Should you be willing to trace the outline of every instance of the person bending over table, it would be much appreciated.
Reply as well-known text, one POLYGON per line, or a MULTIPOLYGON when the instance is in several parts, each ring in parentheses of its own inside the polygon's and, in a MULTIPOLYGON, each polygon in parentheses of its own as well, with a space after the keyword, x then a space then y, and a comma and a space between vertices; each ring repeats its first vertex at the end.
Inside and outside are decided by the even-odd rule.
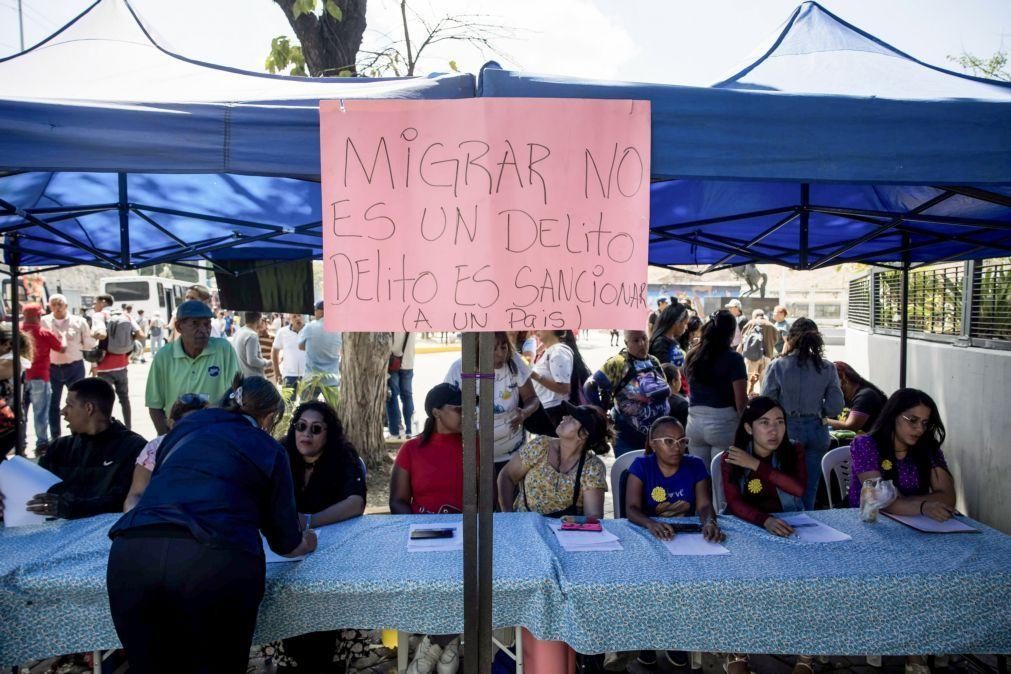
MULTIPOLYGON (((677 517, 699 515, 704 538, 709 541, 722 541, 725 537, 719 528, 711 500, 711 484, 705 464, 697 457, 686 454, 688 442, 683 425, 671 416, 664 416, 653 422, 647 436, 644 456, 636 458, 630 466, 625 489, 626 514, 630 521, 647 529, 658 539, 671 540, 676 536, 671 525, 651 519, 655 517, 677 517)), ((673 667, 687 667, 689 663, 688 654, 683 651, 666 651, 667 660, 673 667)), ((638 663, 652 669, 657 665, 656 651, 643 649, 638 656, 638 663)))
POLYGON ((935 403, 929 395, 917 389, 907 388, 894 392, 884 406, 875 426, 868 434, 855 438, 851 446, 851 481, 849 489, 849 502, 851 507, 859 507, 861 486, 865 480, 881 477, 892 481, 898 493, 898 498, 884 510, 890 513, 902 515, 926 515, 938 521, 950 520, 955 510, 955 495, 952 477, 948 469, 941 447, 945 438, 945 429, 935 403))
MULTIPOLYGON (((784 410, 774 399, 761 395, 750 401, 744 410, 736 432, 734 445, 724 455, 721 462, 721 478, 729 512, 742 520, 764 528, 775 535, 785 537, 792 535, 794 530, 787 522, 772 514, 804 510, 802 498, 806 483, 806 468, 802 446, 791 442, 788 437, 784 410)), ((728 654, 725 667, 728 674, 745 674, 748 670, 748 656, 744 654, 728 654)), ((799 654, 793 670, 794 674, 812 674, 812 657, 799 654)))
MULTIPOLYGON (((296 408, 282 443, 287 454, 294 481, 295 500, 303 530, 362 516, 366 500, 366 481, 363 466, 354 447, 345 437, 343 426, 333 408, 325 402, 308 401, 296 408)), ((284 655, 297 663, 295 671, 314 672, 347 671, 351 660, 366 655, 369 642, 368 632, 327 630, 282 640, 284 655), (338 661, 336 669, 332 667, 335 656, 335 643, 338 661)), ((286 671, 287 667, 278 667, 279 672, 286 671)))
POLYGON ((148 672, 245 673, 265 581, 265 563, 260 531, 273 551, 286 557, 307 554, 317 547, 313 530, 301 531, 289 464, 283 448, 268 433, 285 408, 277 388, 264 378, 236 375, 219 408, 196 411, 179 421, 161 444, 151 482, 135 508, 122 516, 109 532, 112 542, 107 571, 108 596, 114 624, 133 671, 148 672))
POLYGON ((864 379, 847 363, 837 360, 835 364, 845 404, 850 410, 845 421, 829 417, 824 420, 825 424, 834 430, 867 431, 872 428, 886 402, 886 397, 878 387, 864 379))
POLYGON ((463 442, 461 433, 462 417, 461 407, 462 391, 452 384, 442 383, 430 389, 425 398, 426 420, 421 434, 405 442, 398 452, 391 474, 389 505, 392 514, 416 514, 461 513, 463 509, 463 442))
POLYGON ((499 474, 498 487, 500 506, 503 512, 524 511, 537 512, 549 517, 557 518, 568 515, 582 515, 599 518, 603 517, 604 494, 607 490, 604 463, 597 455, 609 451, 610 432, 607 416, 599 408, 589 405, 576 406, 564 400, 560 405, 561 420, 556 429, 557 438, 538 436, 531 440, 513 456, 499 474), (516 493, 517 485, 520 490, 514 501, 509 496, 516 493))
MULTIPOLYGON (((150 482, 156 459, 158 449, 166 435, 159 435, 146 444, 136 459, 133 472, 133 477, 129 492, 123 505, 123 512, 128 512, 136 506, 150 482)), ((180 396, 171 408, 168 424, 170 429, 181 419, 189 413, 206 408, 208 404, 208 397, 203 394, 187 393, 180 396)))

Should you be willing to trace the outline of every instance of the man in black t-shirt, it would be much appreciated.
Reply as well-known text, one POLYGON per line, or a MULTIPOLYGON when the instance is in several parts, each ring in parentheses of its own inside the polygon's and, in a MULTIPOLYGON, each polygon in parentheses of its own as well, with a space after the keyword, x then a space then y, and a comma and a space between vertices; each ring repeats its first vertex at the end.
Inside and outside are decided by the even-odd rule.
POLYGON ((648 320, 647 337, 650 337, 654 326, 659 316, 668 305, 668 298, 662 297, 657 299, 657 309, 649 315, 648 320))

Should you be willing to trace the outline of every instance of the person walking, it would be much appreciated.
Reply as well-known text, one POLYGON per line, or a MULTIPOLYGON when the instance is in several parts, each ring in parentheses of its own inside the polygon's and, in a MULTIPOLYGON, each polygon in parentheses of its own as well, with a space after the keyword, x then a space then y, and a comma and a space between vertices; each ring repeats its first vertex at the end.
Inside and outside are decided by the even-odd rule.
POLYGON ((150 347, 152 359, 155 357, 159 349, 163 347, 165 343, 165 333, 166 327, 159 312, 155 312, 150 319, 148 333, 151 340, 151 345, 150 347))
MULTIPOLYGON (((314 384, 335 388, 340 385, 340 362, 343 342, 341 332, 326 331, 324 320, 324 301, 319 301, 315 303, 314 320, 299 333, 298 348, 305 352, 305 377, 313 379, 314 384)), ((319 392, 315 387, 308 392, 309 397, 316 398, 319 392)))
POLYGON ((50 441, 54 440, 62 434, 60 413, 64 390, 70 385, 85 378, 86 370, 83 351, 94 349, 98 343, 91 333, 91 329, 84 317, 70 314, 68 303, 65 296, 61 294, 52 294, 48 300, 51 313, 42 317, 41 322, 43 327, 55 333, 66 348, 62 351, 50 351, 50 376, 51 394, 48 415, 50 441))
POLYGON ((138 337, 139 349, 139 357, 136 359, 141 363, 146 363, 145 353, 147 346, 148 335, 150 320, 146 317, 143 308, 137 311, 135 320, 142 334, 138 337))
POLYGON ((411 437, 414 410, 413 393, 413 371, 416 343, 416 333, 394 332, 391 344, 392 349, 389 361, 388 372, 387 420, 389 437, 405 439, 411 437))
POLYGON ((748 397, 758 395, 758 389, 766 367, 775 354, 775 346, 779 333, 775 326, 767 320, 763 309, 755 309, 750 320, 742 332, 742 340, 739 350, 744 357, 748 375, 748 397))
POLYGON ((106 309, 114 304, 110 295, 99 295, 95 301, 95 312, 93 316, 93 331, 104 351, 104 355, 94 368, 95 375, 113 385, 122 410, 122 420, 127 429, 132 429, 132 414, 129 393, 128 367, 134 347, 134 342, 143 335, 139 327, 127 312, 111 316, 106 309))
POLYGON ((271 349, 271 362, 276 382, 284 388, 294 388, 305 373, 306 352, 299 347, 299 335, 304 327, 304 317, 300 314, 289 314, 288 319, 288 324, 280 327, 276 330, 271 349))
POLYGON ((235 333, 232 338, 232 344, 237 356, 240 368, 244 376, 258 376, 265 377, 265 368, 270 362, 262 357, 258 332, 263 316, 258 312, 245 312, 243 318, 245 323, 235 333))
POLYGON ((25 413, 31 405, 33 412, 34 429, 36 434, 35 452, 37 456, 45 453, 49 444, 49 408, 51 397, 50 372, 50 352, 63 353, 66 349, 58 335, 41 325, 42 306, 37 303, 28 303, 23 308, 23 321, 20 329, 33 338, 34 347, 31 367, 25 373, 25 379, 29 395, 24 402, 25 413))

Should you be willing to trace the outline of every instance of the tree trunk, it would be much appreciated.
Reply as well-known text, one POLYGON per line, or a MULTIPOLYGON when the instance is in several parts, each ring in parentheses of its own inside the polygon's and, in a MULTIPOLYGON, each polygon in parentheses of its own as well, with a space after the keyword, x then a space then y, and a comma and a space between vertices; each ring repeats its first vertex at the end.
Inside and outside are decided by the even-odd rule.
POLYGON ((338 22, 325 9, 320 17, 310 12, 295 18, 293 8, 294 0, 274 0, 280 6, 298 38, 309 74, 313 77, 334 77, 344 70, 355 76, 357 56, 366 26, 366 10, 367 0, 333 0, 341 10, 342 19, 338 22))
POLYGON ((387 389, 387 371, 388 359, 391 349, 391 333, 383 332, 344 332, 343 353, 341 365, 341 386, 337 412, 344 425, 346 435, 370 468, 378 468, 385 459, 386 450, 383 429, 383 419, 387 389))

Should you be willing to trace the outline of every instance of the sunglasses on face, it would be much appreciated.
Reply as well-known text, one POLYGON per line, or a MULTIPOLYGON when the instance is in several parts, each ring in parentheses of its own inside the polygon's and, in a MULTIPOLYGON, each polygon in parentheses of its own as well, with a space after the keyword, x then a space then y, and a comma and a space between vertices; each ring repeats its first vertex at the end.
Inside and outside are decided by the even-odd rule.
POLYGON ((318 422, 310 423, 304 421, 300 421, 294 426, 297 433, 309 433, 313 436, 320 435, 326 431, 326 426, 323 424, 318 422))
POLYGON ((658 437, 657 438, 653 438, 649 441, 655 446, 662 446, 668 449, 675 448, 683 448, 687 446, 688 442, 688 438, 658 437))

